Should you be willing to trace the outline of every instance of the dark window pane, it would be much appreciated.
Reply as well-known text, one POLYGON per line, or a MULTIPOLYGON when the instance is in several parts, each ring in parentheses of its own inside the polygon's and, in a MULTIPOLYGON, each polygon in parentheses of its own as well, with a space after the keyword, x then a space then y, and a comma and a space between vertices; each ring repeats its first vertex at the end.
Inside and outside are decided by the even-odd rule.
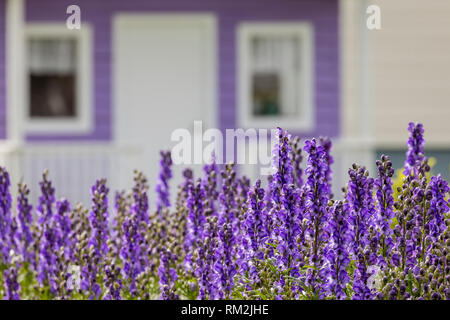
POLYGON ((250 60, 250 72, 252 103, 252 113, 256 116, 281 116, 286 117, 298 115, 300 106, 299 105, 300 86, 299 82, 300 64, 300 56, 299 52, 300 44, 300 39, 295 36, 271 35, 259 35, 251 39, 250 60))
POLYGON ((254 115, 280 115, 280 83, 278 74, 274 73, 257 73, 253 75, 252 85, 253 83, 253 111, 254 115))
POLYGON ((30 117, 76 117, 75 104, 75 77, 73 74, 65 75, 36 75, 30 74, 30 117))

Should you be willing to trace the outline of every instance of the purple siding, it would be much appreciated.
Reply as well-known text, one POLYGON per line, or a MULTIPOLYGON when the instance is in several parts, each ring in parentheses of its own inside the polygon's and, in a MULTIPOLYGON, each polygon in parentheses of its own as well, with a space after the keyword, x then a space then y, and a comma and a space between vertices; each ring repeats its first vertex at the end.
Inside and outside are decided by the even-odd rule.
MULTIPOLYGON (((91 134, 80 136, 29 136, 27 140, 74 140, 108 140, 112 139, 111 74, 111 30, 113 15, 119 12, 141 11, 156 12, 214 12, 218 20, 218 59, 219 63, 218 84, 219 91, 218 102, 218 122, 222 129, 236 127, 236 27, 240 22, 253 20, 272 21, 308 21, 313 23, 315 31, 315 89, 316 123, 314 132, 297 132, 305 136, 320 135, 335 136, 339 134, 339 118, 338 29, 338 0, 267 0, 263 2, 259 0, 117 0, 104 1, 100 0, 76 0, 81 9, 81 20, 92 24, 94 31, 94 81, 95 129, 91 134)), ((45 21, 66 21, 66 7, 74 2, 69 0, 47 0, 33 1, 27 0, 26 5, 26 20, 30 22, 45 21)))
POLYGON ((0 139, 6 139, 6 71, 5 73, 6 67, 6 31, 6 0, 0 0, 0 139))

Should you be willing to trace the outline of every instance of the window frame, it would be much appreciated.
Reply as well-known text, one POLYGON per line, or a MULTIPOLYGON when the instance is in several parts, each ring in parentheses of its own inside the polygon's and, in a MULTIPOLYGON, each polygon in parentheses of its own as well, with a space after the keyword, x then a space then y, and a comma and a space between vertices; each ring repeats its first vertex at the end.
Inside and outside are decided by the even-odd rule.
MULTIPOLYGON (((93 128, 92 78, 92 36, 91 27, 84 22, 81 29, 75 30, 68 29, 65 24, 55 23, 28 23, 25 28, 25 50, 27 47, 29 39, 50 38, 58 39, 65 38, 75 39, 76 43, 76 53, 77 61, 75 85, 76 112, 74 117, 66 118, 43 118, 31 117, 30 112, 30 93, 29 72, 28 65, 24 63, 24 80, 23 123, 23 129, 26 134, 44 133, 47 134, 77 134, 90 133, 93 128)), ((29 52, 25 51, 25 61, 28 61, 26 56, 29 52)))
POLYGON ((314 96, 315 92, 314 85, 314 32, 313 25, 308 22, 246 22, 239 24, 237 31, 237 59, 238 121, 239 126, 246 128, 271 128, 275 125, 291 130, 309 131, 313 129, 315 120, 314 109, 314 96), (302 43, 300 57, 301 72, 296 76, 301 86, 301 90, 302 94, 297 96, 297 107, 300 113, 295 116, 270 115, 258 116, 254 115, 253 111, 251 87, 252 75, 250 71, 250 57, 251 41, 253 37, 268 35, 296 36, 301 38, 302 43))

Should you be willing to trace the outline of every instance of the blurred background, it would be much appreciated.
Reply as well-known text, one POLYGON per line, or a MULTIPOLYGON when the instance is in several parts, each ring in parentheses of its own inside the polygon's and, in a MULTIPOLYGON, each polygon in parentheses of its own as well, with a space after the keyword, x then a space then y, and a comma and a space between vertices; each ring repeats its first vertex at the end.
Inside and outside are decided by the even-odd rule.
MULTIPOLYGON (((159 168, 159 150, 172 148, 171 134, 175 129, 184 128, 201 141, 201 133, 193 132, 194 120, 202 121, 203 129, 272 128, 279 126, 302 138, 329 136, 333 142, 335 194, 347 182, 347 169, 355 162, 365 165, 374 174, 375 160, 383 154, 391 155, 395 168, 401 169, 405 158, 408 122, 423 122, 425 129, 426 155, 433 158, 433 174, 441 173, 448 181, 450 172, 450 0, 377 0, 121 0, 0 0, 0 164, 8 168, 15 183, 22 179, 32 187, 34 200, 43 169, 48 168, 59 196, 88 203, 90 187, 98 177, 107 177, 113 190, 131 187, 134 167, 145 172, 154 190, 159 168), (381 29, 368 30, 367 21, 374 17, 366 8, 374 4, 380 9, 381 29)), ((239 169, 254 179, 259 175, 259 166, 243 165, 239 169)), ((255 141, 236 138, 236 149, 244 149, 255 141)), ((175 166, 172 188, 180 181, 182 166, 175 166)))

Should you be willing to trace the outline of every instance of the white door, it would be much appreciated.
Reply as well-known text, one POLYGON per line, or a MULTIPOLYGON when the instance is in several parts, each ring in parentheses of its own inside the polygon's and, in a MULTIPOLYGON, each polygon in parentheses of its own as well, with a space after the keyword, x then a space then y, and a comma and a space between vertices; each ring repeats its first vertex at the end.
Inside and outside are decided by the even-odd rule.
MULTIPOLYGON (((171 133, 178 128, 185 128, 193 133, 194 120, 202 120, 204 124, 203 128, 214 127, 216 102, 215 23, 214 17, 210 15, 181 15, 126 14, 116 17, 114 27, 114 60, 115 70, 114 79, 115 125, 116 141, 122 144, 135 146, 141 154, 135 161, 128 161, 123 165, 128 173, 120 177, 121 188, 130 187, 132 182, 132 170, 136 168, 144 172, 149 179, 151 194, 150 199, 155 200, 154 192, 159 170, 159 151, 170 149, 175 143, 170 141, 171 133)), ((174 178, 171 184, 172 197, 177 191, 176 184, 181 181, 182 166, 174 166, 174 178)), ((150 209, 155 210, 154 200, 150 209)))

